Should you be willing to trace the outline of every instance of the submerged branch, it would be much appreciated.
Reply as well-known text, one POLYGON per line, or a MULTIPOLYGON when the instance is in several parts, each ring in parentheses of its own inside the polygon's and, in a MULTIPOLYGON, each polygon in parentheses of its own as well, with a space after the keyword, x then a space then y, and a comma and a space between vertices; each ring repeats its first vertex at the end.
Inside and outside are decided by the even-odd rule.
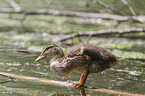
MULTIPOLYGON (((56 86, 63 86, 66 87, 64 86, 69 87, 73 85, 74 84, 62 81, 57 81, 51 80, 40 78, 33 77, 29 76, 18 75, 2 72, 0 72, 0 75, 6 76, 11 78, 20 79, 28 80, 34 82, 38 82, 46 84, 50 84, 56 86)), ((93 91, 106 93, 111 94, 115 94, 125 96, 144 96, 140 94, 135 94, 124 92, 112 90, 106 89, 92 89, 92 87, 86 87, 88 88, 84 88, 86 89, 82 91, 88 90, 93 91)))
POLYGON ((121 0, 128 8, 134 17, 135 15, 136 17, 136 14, 131 5, 129 5, 129 3, 125 0, 121 0))
POLYGON ((108 5, 103 2, 98 0, 95 0, 93 1, 100 5, 104 7, 106 9, 111 11, 115 13, 117 13, 121 15, 127 15, 125 13, 121 12, 118 10, 108 5))
POLYGON ((15 10, 20 11, 21 9, 21 8, 17 3, 12 0, 6 0, 15 10))
POLYGON ((18 21, 18 26, 21 32, 24 33, 25 31, 24 27, 23 26, 23 22, 26 18, 26 14, 25 13, 23 14, 22 15, 18 21))
POLYGON ((25 13, 26 15, 31 14, 48 14, 55 15, 70 16, 84 17, 91 18, 98 18, 110 20, 122 21, 137 22, 141 22, 141 23, 145 22, 144 16, 124 16, 109 14, 92 13, 78 12, 68 11, 52 10, 43 9, 31 10, 15 10, 11 8, 1 8, 0 11, 0 13, 25 13))
POLYGON ((0 74, 0 76, 10 78, 8 80, 4 81, 0 81, 0 84, 3 84, 15 81, 15 77, 14 79, 13 77, 2 74, 0 74))
POLYGON ((64 37, 56 42, 58 42, 67 40, 75 37, 82 36, 91 36, 89 35, 94 36, 104 35, 113 34, 120 34, 118 35, 129 33, 141 32, 145 32, 145 28, 139 28, 134 27, 130 28, 117 30, 104 30, 92 31, 88 31, 82 32, 82 31, 75 34, 69 34, 71 35, 62 36, 64 37))
POLYGON ((106 93, 119 95, 120 96, 120 95, 123 96, 144 96, 141 94, 135 94, 124 92, 112 90, 104 89, 87 89, 93 91, 106 93))

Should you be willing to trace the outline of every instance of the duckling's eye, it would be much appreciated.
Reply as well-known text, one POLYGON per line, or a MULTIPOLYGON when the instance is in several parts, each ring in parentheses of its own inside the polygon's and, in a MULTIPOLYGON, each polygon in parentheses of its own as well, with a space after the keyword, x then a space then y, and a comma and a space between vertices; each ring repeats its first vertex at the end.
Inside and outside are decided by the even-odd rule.
POLYGON ((55 51, 57 51, 57 48, 52 49, 55 51))

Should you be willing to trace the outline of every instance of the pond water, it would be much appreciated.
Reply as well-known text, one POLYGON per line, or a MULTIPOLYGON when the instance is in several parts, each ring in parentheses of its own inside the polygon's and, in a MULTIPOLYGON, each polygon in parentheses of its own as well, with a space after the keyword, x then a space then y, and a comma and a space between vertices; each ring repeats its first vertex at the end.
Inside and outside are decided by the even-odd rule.
MULTIPOLYGON (((138 94, 145 94, 145 64, 143 59, 133 60, 134 59, 128 60, 130 59, 126 60, 120 60, 121 64, 113 67, 113 68, 102 73, 94 74, 90 74, 88 78, 87 79, 86 85, 95 87, 100 88, 126 92, 138 94)), ((34 61, 40 53, 34 52, 30 52, 26 50, 22 49, 13 49, 13 47, 7 45, 1 44, 0 47, 0 72, 4 72, 13 74, 26 76, 37 77, 52 80, 60 81, 75 80, 79 80, 80 76, 80 74, 76 73, 72 73, 69 78, 65 79, 58 78, 57 76, 50 71, 49 64, 47 60, 44 60, 40 62, 36 63, 34 63, 34 61)), ((80 92, 79 91, 75 89, 71 89, 71 90, 66 87, 61 86, 57 86, 40 82, 34 82, 30 80, 20 79, 16 79, 13 81, 10 80, 11 78, 0 75, 0 96, 80 96, 80 92)), ((91 91, 85 90, 86 96, 118 96, 116 95, 110 94, 91 91)))

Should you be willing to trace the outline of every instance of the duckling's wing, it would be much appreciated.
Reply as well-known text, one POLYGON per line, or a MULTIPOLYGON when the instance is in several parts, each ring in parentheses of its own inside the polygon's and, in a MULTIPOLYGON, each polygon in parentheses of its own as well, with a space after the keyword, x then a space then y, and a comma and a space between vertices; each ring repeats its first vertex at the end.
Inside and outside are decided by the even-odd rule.
POLYGON ((81 66, 79 67, 84 66, 88 66, 90 64, 91 60, 91 58, 89 56, 85 55, 81 56, 76 56, 69 58, 68 56, 67 59, 68 65, 72 66, 73 67, 78 67, 81 66))
POLYGON ((86 55, 90 57, 91 57, 92 60, 96 62, 101 61, 117 62, 117 59, 115 55, 114 55, 110 52, 100 47, 98 47, 90 45, 78 45, 73 47, 66 53, 67 58, 68 57, 81 56, 82 56, 86 55))

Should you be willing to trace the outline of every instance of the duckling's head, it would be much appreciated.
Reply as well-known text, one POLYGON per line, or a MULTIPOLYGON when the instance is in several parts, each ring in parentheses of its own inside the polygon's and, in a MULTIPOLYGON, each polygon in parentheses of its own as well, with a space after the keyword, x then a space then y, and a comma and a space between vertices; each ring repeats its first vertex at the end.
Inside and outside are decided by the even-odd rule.
POLYGON ((37 62, 47 57, 51 58, 54 57, 59 58, 64 56, 64 53, 61 47, 57 44, 53 43, 48 43, 50 44, 45 45, 41 54, 35 61, 36 62, 37 62))

